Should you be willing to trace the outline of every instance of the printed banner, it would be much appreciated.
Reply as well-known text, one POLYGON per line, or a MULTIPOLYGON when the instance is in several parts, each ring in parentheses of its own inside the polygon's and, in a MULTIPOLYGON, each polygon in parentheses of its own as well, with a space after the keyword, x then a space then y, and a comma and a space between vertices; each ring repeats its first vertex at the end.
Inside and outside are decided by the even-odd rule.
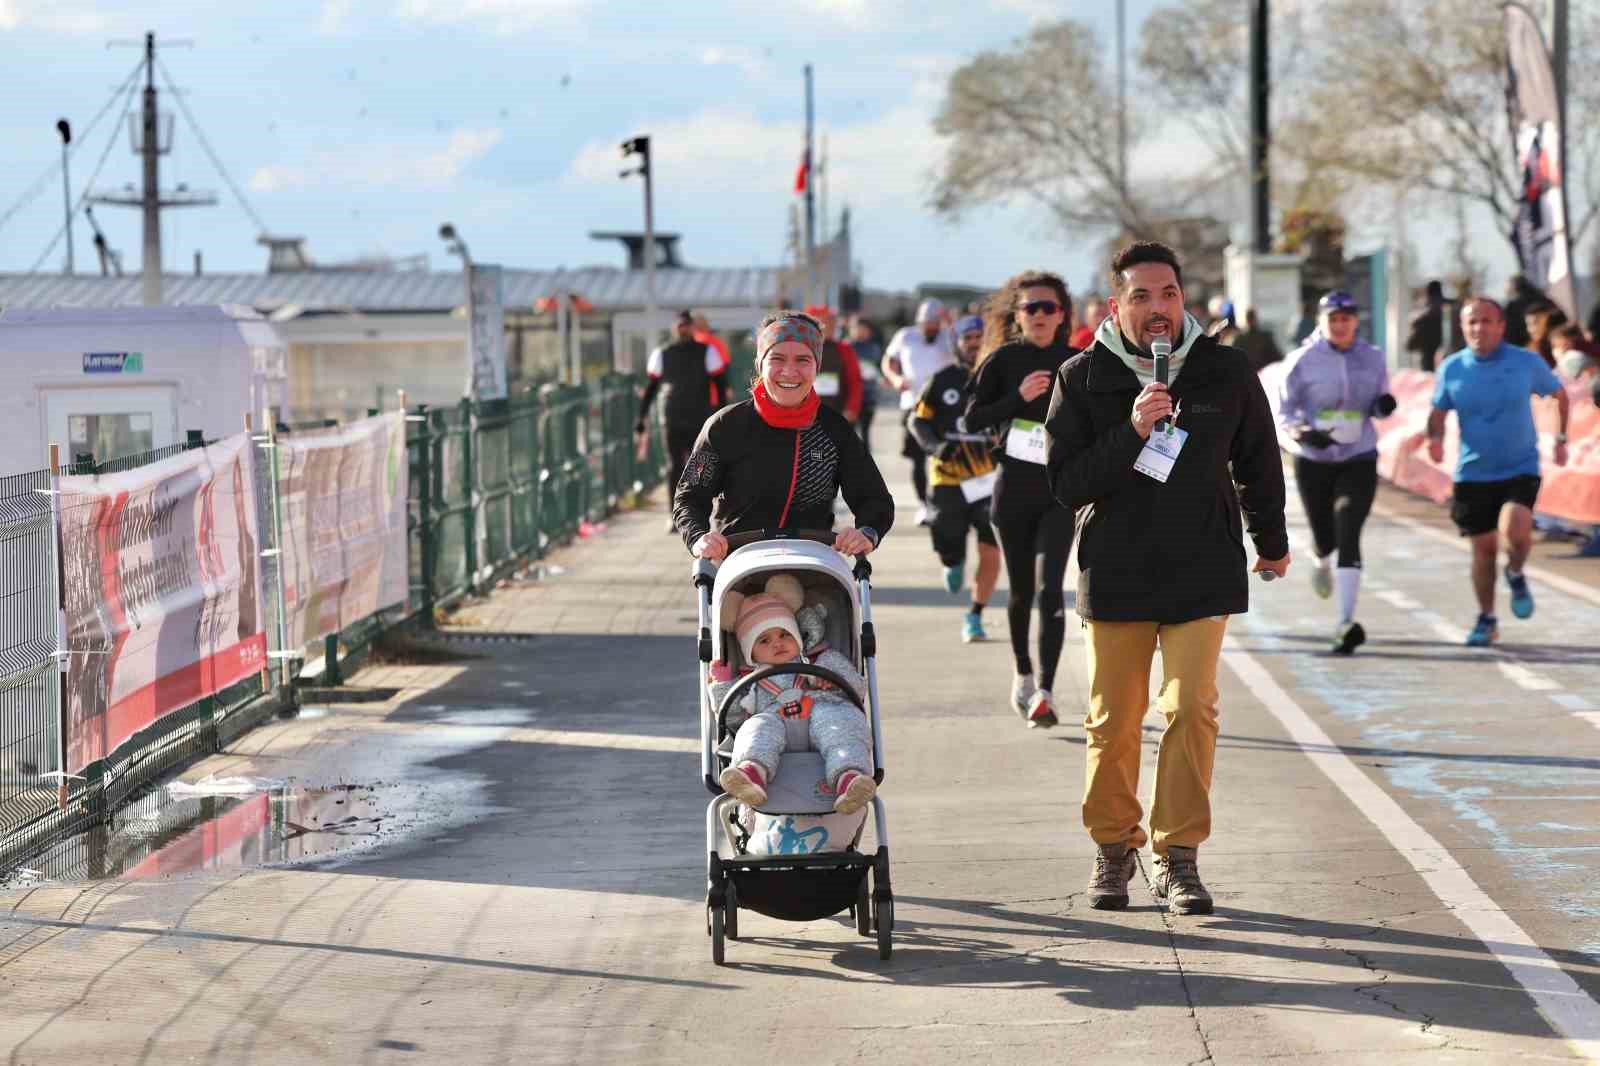
POLYGON ((121 474, 60 478, 61 539, 67 648, 68 771, 77 774, 147 725, 264 669, 267 649, 261 623, 254 455, 248 435, 242 435, 121 474))
POLYGON ((280 558, 287 629, 286 647, 293 649, 342 629, 386 607, 403 604, 408 596, 407 525, 408 468, 404 414, 398 411, 364 419, 335 429, 285 437, 279 440, 279 487, 283 544, 280 558))
POLYGON ((470 264, 467 269, 470 314, 469 337, 470 370, 468 386, 470 396, 477 400, 500 399, 507 397, 507 374, 504 339, 503 270, 499 265, 470 264))
POLYGON ((1565 143, 1561 127, 1560 105, 1550 56, 1535 16, 1520 4, 1507 4, 1503 10, 1507 47, 1507 106, 1516 164, 1521 184, 1513 236, 1523 274, 1561 307, 1572 321, 1579 319, 1571 261, 1564 169, 1565 143))

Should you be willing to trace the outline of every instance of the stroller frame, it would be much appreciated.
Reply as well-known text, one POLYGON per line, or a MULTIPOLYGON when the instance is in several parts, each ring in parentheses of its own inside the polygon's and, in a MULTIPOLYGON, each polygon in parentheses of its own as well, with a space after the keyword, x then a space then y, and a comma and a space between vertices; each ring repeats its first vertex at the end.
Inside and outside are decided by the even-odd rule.
MULTIPOLYGON (((852 571, 832 549, 832 532, 759 532, 730 536, 730 551, 721 565, 698 559, 692 568, 699 613, 698 648, 702 779, 712 797, 706 808, 707 887, 706 922, 714 964, 724 965, 726 939, 738 940, 738 913, 741 907, 787 921, 812 921, 849 910, 861 936, 875 936, 881 960, 892 957, 893 903, 886 810, 878 796, 870 802, 877 848, 871 855, 857 851, 866 823, 864 819, 847 848, 838 852, 767 856, 742 855, 736 819, 739 802, 723 791, 718 778, 730 759, 717 748, 725 735, 726 712, 753 683, 776 674, 813 674, 830 680, 870 718, 875 781, 884 780, 876 664, 876 640, 871 611, 871 566, 865 557, 858 557, 852 571), (713 595, 719 573, 742 554, 765 549, 785 549, 785 567, 828 576, 845 587, 853 580, 857 612, 850 624, 866 685, 868 698, 862 707, 852 688, 830 671, 803 663, 764 667, 744 677, 726 695, 720 707, 713 705, 707 669, 724 635, 713 615, 713 595), (732 856, 723 856, 723 841, 732 856)), ((749 575, 735 569, 735 582, 749 575)))

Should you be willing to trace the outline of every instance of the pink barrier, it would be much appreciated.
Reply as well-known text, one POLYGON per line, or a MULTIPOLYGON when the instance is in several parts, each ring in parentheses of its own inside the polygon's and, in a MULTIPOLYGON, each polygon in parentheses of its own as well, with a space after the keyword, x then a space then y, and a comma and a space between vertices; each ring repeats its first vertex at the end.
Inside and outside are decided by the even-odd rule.
MULTIPOLYGON (((1443 463, 1434 463, 1427 454, 1426 431, 1434 385, 1434 375, 1420 370, 1404 369, 1391 372, 1391 391, 1398 403, 1394 415, 1377 421, 1380 476, 1398 486, 1443 504, 1450 499, 1459 438, 1455 417, 1447 419, 1443 463)), ((1568 463, 1564 468, 1556 466, 1553 459, 1553 437, 1558 425, 1558 412, 1552 400, 1532 399, 1536 424, 1539 428, 1543 480, 1536 510, 1577 525, 1600 524, 1600 409, 1596 409, 1586 385, 1567 385, 1570 408, 1568 463)), ((1261 379, 1275 412, 1284 364, 1275 363, 1261 371, 1261 379)))

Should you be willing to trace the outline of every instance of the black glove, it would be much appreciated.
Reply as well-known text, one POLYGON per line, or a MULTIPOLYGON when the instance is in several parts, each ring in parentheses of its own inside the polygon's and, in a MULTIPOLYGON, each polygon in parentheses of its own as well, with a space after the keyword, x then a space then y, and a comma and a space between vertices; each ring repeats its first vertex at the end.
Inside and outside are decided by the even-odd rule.
POLYGON ((647 425, 645 419, 640 419, 635 424, 634 429, 635 435, 643 435, 647 433, 647 425))
POLYGON ((1390 394, 1386 393, 1379 396, 1373 401, 1369 412, 1373 417, 1385 418, 1393 414, 1397 406, 1396 399, 1390 394))
POLYGON ((1299 432, 1296 439, 1302 445, 1317 448, 1329 448, 1336 442, 1331 434, 1326 431, 1307 427, 1299 432))

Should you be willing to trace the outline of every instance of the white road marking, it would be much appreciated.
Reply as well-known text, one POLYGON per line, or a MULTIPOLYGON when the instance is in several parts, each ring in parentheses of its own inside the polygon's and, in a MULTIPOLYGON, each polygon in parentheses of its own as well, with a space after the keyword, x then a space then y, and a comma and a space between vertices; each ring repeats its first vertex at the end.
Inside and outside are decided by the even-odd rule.
POLYGON ((1411 611, 1417 610, 1423 607, 1422 603, 1400 591, 1387 589, 1376 592, 1377 597, 1397 609, 1411 611))
MULTIPOLYGON (((1465 538, 1450 535, 1416 519, 1401 515, 1382 505, 1374 505, 1374 511, 1388 520, 1435 541, 1450 544, 1464 553, 1470 550, 1465 538)), ((1596 605, 1600 605, 1600 593, 1581 583, 1534 565, 1524 565, 1524 574, 1540 582, 1596 605)))
POLYGON ((1587 721, 1596 728, 1600 728, 1600 712, 1594 712, 1577 712, 1575 716, 1579 718, 1587 721))
POLYGON ((1231 636, 1224 645, 1223 660, 1278 720, 1305 754, 1410 864, 1439 899, 1509 971, 1554 1028, 1586 1059, 1600 1060, 1600 1006, 1483 891, 1456 859, 1391 797, 1334 744, 1328 735, 1231 636))
POLYGON ((1562 686, 1518 663, 1502 659, 1495 663, 1500 672, 1519 687, 1527 691, 1546 692, 1559 691, 1562 686))

